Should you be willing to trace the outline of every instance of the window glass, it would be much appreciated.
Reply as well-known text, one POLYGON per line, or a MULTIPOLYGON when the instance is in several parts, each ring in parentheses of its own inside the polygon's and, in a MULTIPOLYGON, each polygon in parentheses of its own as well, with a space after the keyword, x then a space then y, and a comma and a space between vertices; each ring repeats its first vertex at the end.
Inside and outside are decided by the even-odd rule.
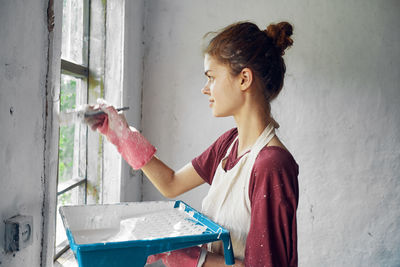
MULTIPOLYGON (((59 193, 78 182, 86 179, 86 127, 71 116, 70 121, 66 121, 67 125, 60 126, 59 145, 58 189, 57 208, 56 233, 56 253, 67 245, 64 227, 59 214, 58 213, 59 207, 65 205, 82 204, 86 203, 85 182, 81 183, 72 189, 61 194, 59 193)), ((81 78, 77 78, 69 75, 61 74, 60 95, 60 112, 70 112, 86 102, 86 80, 81 78)))
MULTIPOLYGON (((58 181, 59 185, 70 179, 76 179, 80 177, 85 177, 86 173, 86 153, 85 147, 86 127, 73 117, 71 115, 71 120, 66 122, 68 124, 60 126, 59 153, 59 166, 58 181)), ((84 79, 62 74, 61 76, 60 97, 60 112, 69 112, 84 104, 86 99, 86 83, 84 79)))
POLYGON ((66 60, 82 65, 87 66, 87 49, 88 45, 87 30, 86 15, 84 11, 85 9, 84 7, 85 1, 79 0, 63 0, 63 15, 62 38, 62 59, 66 60))
MULTIPOLYGON (((73 123, 72 125, 62 126, 60 127, 59 152, 59 171, 58 175, 59 179, 58 184, 62 183, 67 180, 72 178, 73 168, 74 144, 74 140, 75 126, 73 123)), ((73 110, 76 106, 76 88, 78 82, 76 78, 69 76, 65 75, 61 75, 60 98, 60 112, 67 112, 67 110, 73 110)))

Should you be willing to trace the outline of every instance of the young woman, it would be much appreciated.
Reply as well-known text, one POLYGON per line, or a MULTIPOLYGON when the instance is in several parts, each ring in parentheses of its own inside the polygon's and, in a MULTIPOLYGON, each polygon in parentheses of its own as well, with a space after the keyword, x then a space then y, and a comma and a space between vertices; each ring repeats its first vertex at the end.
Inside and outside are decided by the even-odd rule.
MULTIPOLYGON (((269 25, 266 30, 260 30, 254 23, 241 22, 229 26, 220 31, 210 42, 205 50, 204 67, 208 80, 202 91, 209 99, 209 104, 215 117, 233 116, 237 127, 228 131, 221 136, 207 149, 180 170, 175 172, 155 156, 156 149, 136 130, 128 125, 124 117, 118 114, 113 107, 102 105, 101 107, 108 115, 88 121, 92 129, 96 129, 107 137, 116 146, 123 157, 133 168, 142 170, 161 193, 168 198, 173 198, 204 183, 209 183, 211 187, 202 204, 202 212, 218 223, 230 230, 236 261, 235 266, 297 266, 297 245, 296 212, 298 200, 298 166, 292 156, 276 135, 274 129, 279 127, 271 115, 270 102, 277 97, 283 86, 285 67, 283 56, 286 48, 292 45, 292 26, 286 22, 269 25)), ((202 248, 195 247, 149 257, 148 263, 161 258, 166 265, 171 267, 188 266, 224 266, 223 249, 219 241, 202 248)))

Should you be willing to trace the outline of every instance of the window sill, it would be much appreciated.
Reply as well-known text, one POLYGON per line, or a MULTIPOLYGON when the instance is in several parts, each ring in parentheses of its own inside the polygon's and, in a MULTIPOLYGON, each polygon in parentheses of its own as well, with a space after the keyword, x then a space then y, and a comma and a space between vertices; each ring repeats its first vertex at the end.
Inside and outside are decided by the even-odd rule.
POLYGON ((78 264, 73 253, 71 249, 69 249, 64 253, 55 261, 53 266, 56 267, 78 267, 78 264))

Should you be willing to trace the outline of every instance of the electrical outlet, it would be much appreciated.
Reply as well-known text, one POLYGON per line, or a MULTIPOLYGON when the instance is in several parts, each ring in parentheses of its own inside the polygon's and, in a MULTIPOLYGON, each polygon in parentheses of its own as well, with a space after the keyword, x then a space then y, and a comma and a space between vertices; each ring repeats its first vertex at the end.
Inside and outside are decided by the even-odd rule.
POLYGON ((5 231, 5 251, 12 252, 19 251, 24 248, 32 244, 33 226, 33 217, 24 215, 17 215, 6 220, 5 223, 6 224, 5 231))

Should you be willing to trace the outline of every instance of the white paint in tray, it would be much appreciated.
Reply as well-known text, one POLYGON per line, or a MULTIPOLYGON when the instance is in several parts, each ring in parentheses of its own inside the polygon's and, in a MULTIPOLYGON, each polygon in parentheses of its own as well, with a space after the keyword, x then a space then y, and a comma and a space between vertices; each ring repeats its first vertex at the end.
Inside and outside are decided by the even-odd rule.
MULTIPOLYGON (((81 230, 71 230, 73 236, 77 244, 86 244, 112 242, 120 242, 132 240, 148 240, 162 238, 202 234, 207 228, 206 226, 199 224, 193 219, 193 215, 184 212, 184 208, 180 207, 178 208, 168 209, 160 211, 148 213, 133 217, 120 220, 119 227, 111 228, 105 228, 91 227, 81 230)), ((98 219, 92 222, 98 226, 98 219)))

